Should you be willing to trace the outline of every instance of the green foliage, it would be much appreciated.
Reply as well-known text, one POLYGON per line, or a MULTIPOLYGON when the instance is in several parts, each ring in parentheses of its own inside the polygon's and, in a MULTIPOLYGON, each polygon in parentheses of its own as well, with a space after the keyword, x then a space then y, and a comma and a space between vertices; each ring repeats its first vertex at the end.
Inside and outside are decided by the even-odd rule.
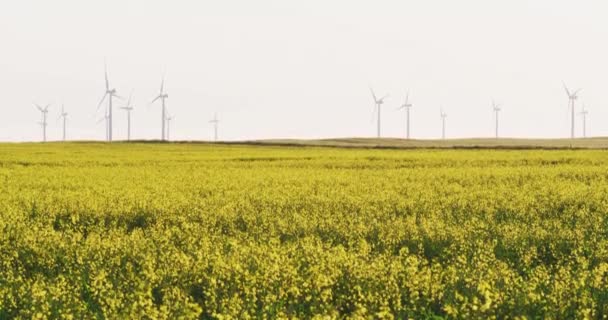
POLYGON ((378 318, 383 319, 502 318, 606 318, 608 314, 608 158, 605 151, 551 151, 381 150, 152 144, 4 144, 0 148, 0 318, 122 319, 127 318, 193 319, 254 318, 378 318))

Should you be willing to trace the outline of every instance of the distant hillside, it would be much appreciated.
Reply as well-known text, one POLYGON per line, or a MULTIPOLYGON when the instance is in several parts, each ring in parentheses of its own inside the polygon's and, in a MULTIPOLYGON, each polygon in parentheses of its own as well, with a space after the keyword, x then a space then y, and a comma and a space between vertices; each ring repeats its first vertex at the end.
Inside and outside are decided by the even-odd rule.
POLYGON ((238 144, 269 145, 296 146, 314 146, 337 147, 370 148, 393 148, 397 149, 422 148, 469 148, 474 149, 478 148, 489 149, 568 149, 572 148, 577 149, 608 149, 608 137, 599 137, 595 138, 561 139, 515 139, 507 138, 503 139, 483 138, 458 139, 436 140, 409 140, 393 138, 342 138, 313 140, 281 139, 263 140, 236 142, 227 142, 238 144))

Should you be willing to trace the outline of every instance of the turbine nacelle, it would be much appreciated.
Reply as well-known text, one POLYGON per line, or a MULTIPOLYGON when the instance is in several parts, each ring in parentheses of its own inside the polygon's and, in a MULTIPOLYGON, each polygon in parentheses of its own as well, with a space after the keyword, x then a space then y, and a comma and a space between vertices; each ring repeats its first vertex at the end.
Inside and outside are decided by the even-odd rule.
POLYGON ((375 103, 378 105, 380 105, 384 104, 384 99, 388 98, 389 96, 389 94, 387 94, 382 97, 378 99, 375 93, 371 87, 370 86, 370 90, 375 103))
POLYGON ((208 122, 211 123, 215 123, 215 124, 219 123, 219 118, 218 120, 217 114, 215 114, 213 119, 208 122))
POLYGON ((48 104, 44 107, 41 107, 39 104, 35 103, 34 104, 34 105, 40 112, 46 114, 44 113, 48 113, 48 109, 50 106, 50 104, 48 104))
POLYGON ((120 107, 120 109, 126 110, 129 111, 133 110, 133 107, 131 103, 132 99, 133 92, 132 90, 127 101, 126 105, 124 107, 120 107))
POLYGON ((563 81, 563 85, 564 89, 570 100, 574 100, 573 101, 578 99, 578 93, 583 89, 580 89, 580 88, 573 92, 572 93, 563 81))
POLYGON ((409 92, 406 93, 406 98, 404 102, 398 109, 398 110, 402 109, 409 108, 413 107, 413 104, 409 102, 409 92))

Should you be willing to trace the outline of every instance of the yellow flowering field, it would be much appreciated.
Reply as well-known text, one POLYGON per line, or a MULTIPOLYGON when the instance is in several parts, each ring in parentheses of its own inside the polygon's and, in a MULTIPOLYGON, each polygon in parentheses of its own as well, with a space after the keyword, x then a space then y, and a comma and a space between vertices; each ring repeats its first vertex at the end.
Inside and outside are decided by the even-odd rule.
POLYGON ((278 318, 461 319, 606 318, 608 314, 608 151, 390 150, 188 144, 148 144, 59 143, 53 144, 0 144, 0 319, 20 318, 111 319, 273 319, 278 318))

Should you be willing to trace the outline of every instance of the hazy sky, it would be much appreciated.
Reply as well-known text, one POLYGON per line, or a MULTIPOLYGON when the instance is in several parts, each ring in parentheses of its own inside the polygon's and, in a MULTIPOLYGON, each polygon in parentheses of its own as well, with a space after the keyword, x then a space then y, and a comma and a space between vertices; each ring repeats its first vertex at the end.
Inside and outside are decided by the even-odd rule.
MULTIPOLYGON (((95 124, 104 114, 95 110, 104 90, 103 63, 107 58, 111 84, 124 97, 134 91, 133 137, 160 138, 160 107, 148 104, 158 93, 162 73, 165 69, 169 111, 174 117, 172 139, 212 139, 214 130, 209 122, 216 111, 220 119, 220 138, 228 140, 271 138, 313 138, 375 135, 375 125, 372 121, 373 103, 367 86, 372 85, 378 94, 391 93, 383 109, 383 134, 392 137, 405 135, 405 114, 395 110, 410 89, 412 102, 412 136, 416 138, 440 137, 439 105, 448 113, 447 128, 448 137, 481 137, 493 135, 492 97, 504 105, 501 115, 501 134, 513 137, 564 137, 569 135, 568 101, 560 82, 583 89, 577 113, 584 102, 589 108, 588 132, 592 135, 608 135, 608 39, 608 2, 584 0, 484 0, 366 1, 344 0, 171 1, 117 0, 22 0, 0 2, 0 82, 1 93, 0 140, 40 140, 40 114, 31 103, 53 103, 49 117, 49 139, 60 139, 61 126, 57 119, 63 101, 68 113, 68 137, 78 139, 104 139, 104 123, 95 124)), ((126 113, 115 109, 115 139, 126 137, 126 113)), ((581 119, 577 117, 577 131, 580 135, 581 119)))

